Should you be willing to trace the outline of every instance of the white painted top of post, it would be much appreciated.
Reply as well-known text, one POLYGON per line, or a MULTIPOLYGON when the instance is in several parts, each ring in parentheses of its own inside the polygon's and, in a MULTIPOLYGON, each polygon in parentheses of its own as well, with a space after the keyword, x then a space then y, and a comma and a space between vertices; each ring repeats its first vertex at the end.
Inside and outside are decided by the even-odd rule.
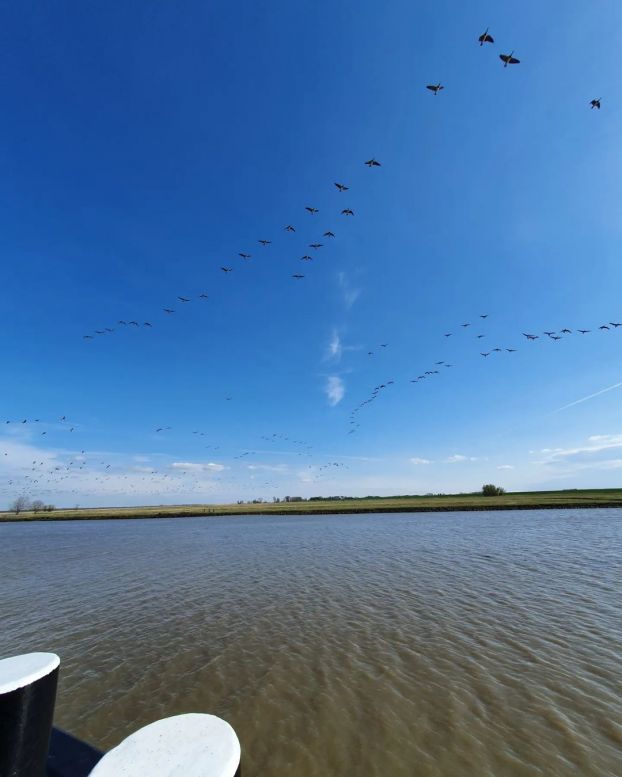
POLYGON ((187 777, 234 777, 240 761, 241 751, 239 740, 232 727, 225 721, 213 715, 192 713, 166 718, 147 725, 128 737, 101 759, 91 773, 90 777, 187 777))
POLYGON ((18 689, 28 686, 54 671, 61 664, 58 656, 52 653, 34 652, 0 660, 0 695, 9 693, 18 689))

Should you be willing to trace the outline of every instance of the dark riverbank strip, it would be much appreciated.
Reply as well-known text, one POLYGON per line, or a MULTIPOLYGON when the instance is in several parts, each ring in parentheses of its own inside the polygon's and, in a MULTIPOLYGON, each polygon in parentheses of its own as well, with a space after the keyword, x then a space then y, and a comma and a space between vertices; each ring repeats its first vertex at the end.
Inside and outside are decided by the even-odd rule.
POLYGON ((501 496, 485 497, 480 493, 451 495, 379 497, 311 500, 296 502, 241 504, 220 504, 160 505, 156 506, 60 509, 44 513, 25 512, 18 514, 10 512, 0 512, 0 522, 112 519, 180 518, 189 517, 251 515, 302 515, 470 511, 598 508, 622 508, 622 489, 602 489, 598 490, 580 490, 508 493, 501 496))

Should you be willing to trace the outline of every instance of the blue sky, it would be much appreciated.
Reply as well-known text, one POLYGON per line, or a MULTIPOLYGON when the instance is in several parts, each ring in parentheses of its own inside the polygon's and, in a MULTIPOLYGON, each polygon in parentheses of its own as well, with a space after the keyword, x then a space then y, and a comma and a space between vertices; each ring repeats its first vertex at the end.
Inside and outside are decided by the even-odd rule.
POLYGON ((96 2, 64 9, 27 2, 3 6, 2 130, 0 179, 4 325, 0 330, 4 369, 0 409, 0 504, 23 492, 63 505, 219 501, 300 494, 380 494, 475 490, 489 480, 516 489, 618 485, 622 456, 621 387, 598 393, 621 382, 622 329, 598 330, 599 325, 622 320, 620 247, 622 232, 622 108, 618 56, 622 27, 622 6, 614 1, 576 2, 323 2, 145 4, 96 2), (349 423, 352 410, 390 379, 390 384, 349 423), (498 54, 513 50, 522 63, 504 70, 498 54), (476 38, 488 26, 496 42, 479 48, 476 38), (441 81, 446 88, 436 97, 424 86, 441 81), (542 332, 572 329, 557 342, 542 332), (383 164, 371 170, 362 163, 372 156, 383 164), (588 107, 594 97, 602 98, 602 111, 588 107), (540 335, 528 343, 521 332, 540 335))

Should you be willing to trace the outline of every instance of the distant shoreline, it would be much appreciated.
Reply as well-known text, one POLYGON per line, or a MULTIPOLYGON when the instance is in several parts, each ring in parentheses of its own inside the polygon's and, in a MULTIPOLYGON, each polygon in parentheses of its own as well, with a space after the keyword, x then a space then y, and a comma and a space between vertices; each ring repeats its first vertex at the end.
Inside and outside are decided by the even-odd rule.
POLYGON ((339 515, 389 513, 480 511, 511 510, 622 508, 622 489, 601 489, 540 492, 507 493, 501 496, 485 497, 480 494, 469 494, 425 496, 369 497, 365 498, 312 500, 274 503, 197 505, 160 505, 156 506, 60 509, 49 512, 26 512, 18 514, 10 512, 0 512, 0 522, 39 522, 85 520, 101 520, 210 517, 258 515, 264 516, 277 515, 303 516, 308 515, 339 515))

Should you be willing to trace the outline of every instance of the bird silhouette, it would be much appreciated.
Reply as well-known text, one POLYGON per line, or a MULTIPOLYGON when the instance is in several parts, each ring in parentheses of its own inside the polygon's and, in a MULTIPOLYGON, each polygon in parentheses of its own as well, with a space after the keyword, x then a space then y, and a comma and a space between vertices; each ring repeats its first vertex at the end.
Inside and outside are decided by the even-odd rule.
POLYGON ((504 62, 504 67, 506 67, 510 64, 519 64, 521 61, 513 57, 514 52, 513 51, 509 54, 503 54, 499 55, 501 60, 504 62))
POLYGON ((301 257, 301 260, 306 261, 310 261, 314 258, 308 255, 305 255, 301 257))
POLYGON ((189 303, 191 299, 179 296, 176 298, 183 303, 189 303))
POLYGON ((173 309, 165 308, 163 309, 167 314, 171 314, 175 312, 173 309))
POLYGON ((373 167, 377 167, 382 166, 380 162, 373 158, 370 158, 372 159, 366 161, 365 163, 369 168, 373 167))
POLYGON ((494 43, 494 39, 488 34, 489 28, 486 28, 485 32, 481 35, 479 36, 478 40, 480 44, 480 46, 483 46, 485 42, 486 43, 494 43))
POLYGON ((442 90, 445 88, 440 82, 438 84, 434 85, 427 85, 426 88, 434 93, 435 96, 442 90))
POLYGON ((353 216, 354 214, 354 213, 351 209, 347 208, 341 211, 342 215, 348 215, 353 216))
POLYGON ((299 279, 303 279, 305 276, 301 274, 293 274, 292 277, 293 278, 298 280, 299 279))
POLYGON ((578 329, 577 331, 582 334, 585 334, 590 332, 592 330, 586 330, 578 329))
POLYGON ((561 333, 566 334, 571 334, 572 332, 573 331, 567 328, 563 328, 563 329, 559 331, 561 331, 561 333))
POLYGON ((602 325, 598 328, 601 330, 609 330, 610 328, 610 327, 606 325, 602 325))
POLYGON ((271 242, 270 240, 260 239, 258 242, 264 246, 264 247, 271 244, 271 242))
POLYGON ((596 109, 600 110, 601 106, 601 98, 597 98, 590 101, 591 110, 592 109, 596 108, 596 109))
POLYGON ((323 236, 325 237, 334 238, 335 236, 335 234, 331 231, 326 231, 323 236))
POLYGON ((228 267, 221 266, 221 268, 220 268, 223 272, 228 273, 232 272, 232 268, 228 268, 228 267))
POLYGON ((522 334, 529 340, 533 340, 538 339, 539 336, 531 334, 523 333, 522 334))
POLYGON ((252 255, 245 253, 240 252, 238 255, 243 259, 245 260, 249 260, 250 259, 252 255))
POLYGON ((615 328, 622 326, 622 323, 616 322, 608 322, 609 324, 615 328))
POLYGON ((349 188, 349 187, 340 183, 335 183, 335 187, 341 192, 347 191, 349 188))
POLYGON ((324 244, 314 243, 313 244, 309 244, 309 248, 310 247, 314 249, 319 249, 324 244))
POLYGON ((316 214, 320 211, 318 209, 310 206, 305 206, 305 210, 306 210, 312 215, 316 214))
POLYGON ((286 225, 284 229, 285 231, 290 232, 294 232, 296 231, 294 227, 291 225, 286 225))

